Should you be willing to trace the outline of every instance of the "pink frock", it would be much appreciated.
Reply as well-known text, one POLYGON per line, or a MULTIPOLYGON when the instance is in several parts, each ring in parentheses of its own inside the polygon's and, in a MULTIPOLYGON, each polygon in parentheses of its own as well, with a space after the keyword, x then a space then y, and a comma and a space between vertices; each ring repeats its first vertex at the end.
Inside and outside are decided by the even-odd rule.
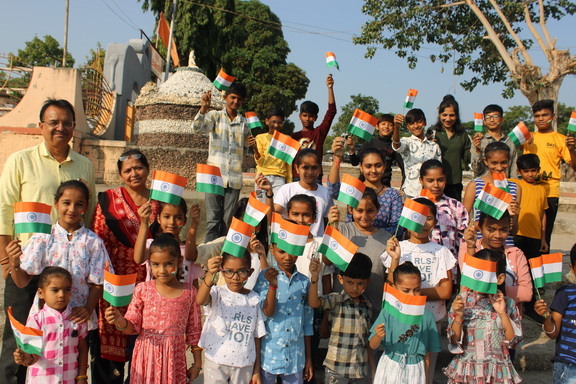
POLYGON ((138 337, 135 344, 131 367, 131 384, 177 384, 186 383, 187 364, 185 355, 186 345, 198 345, 201 329, 201 319, 199 306, 196 301, 196 289, 185 282, 182 296, 175 298, 167 298, 162 296, 157 292, 154 281, 147 281, 136 286, 133 298, 126 314, 125 318, 132 322, 138 337))

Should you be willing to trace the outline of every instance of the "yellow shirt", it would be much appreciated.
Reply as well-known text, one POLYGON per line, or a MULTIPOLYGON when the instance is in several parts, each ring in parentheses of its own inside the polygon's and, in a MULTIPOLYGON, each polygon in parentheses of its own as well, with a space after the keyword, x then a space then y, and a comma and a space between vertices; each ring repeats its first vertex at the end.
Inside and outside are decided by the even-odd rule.
POLYGON ((534 138, 533 143, 529 145, 524 145, 524 154, 535 154, 539 157, 541 172, 552 173, 551 177, 548 181, 550 188, 548 197, 559 197, 559 186, 561 174, 560 171, 560 165, 561 159, 570 164, 571 158, 570 152, 565 143, 567 137, 557 132, 550 132, 546 133, 534 132, 532 134, 534 138))
POLYGON ((292 166, 287 163, 286 162, 268 154, 268 149, 270 145, 273 135, 269 133, 263 133, 256 136, 256 142, 258 151, 261 155, 259 159, 256 159, 257 167, 257 172, 266 175, 276 175, 285 178, 287 184, 288 183, 292 182, 292 166))
MULTIPOLYGON (((6 235, 13 236, 14 202, 39 202, 53 206, 55 193, 61 182, 75 179, 79 179, 87 183, 90 193, 90 200, 84 218, 84 222, 89 228, 96 203, 95 187, 92 163, 85 157, 70 149, 66 160, 60 163, 50 154, 43 142, 36 146, 14 153, 6 160, 0 180, 0 235, 6 235)), ((57 210, 53 208, 51 214, 53 224, 58 220, 57 210)), ((18 238, 24 243, 32 234, 19 234, 18 238)))
POLYGON ((517 235, 537 239, 542 239, 542 217, 544 210, 548 208, 547 195, 547 189, 542 185, 537 185, 531 184, 523 180, 515 179, 510 179, 522 187, 522 197, 520 205, 520 210, 517 235))

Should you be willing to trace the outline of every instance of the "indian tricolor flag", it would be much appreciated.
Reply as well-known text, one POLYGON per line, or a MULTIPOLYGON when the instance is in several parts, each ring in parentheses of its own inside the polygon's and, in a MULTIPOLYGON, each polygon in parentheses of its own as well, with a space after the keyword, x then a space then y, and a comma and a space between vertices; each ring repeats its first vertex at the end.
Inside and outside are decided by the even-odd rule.
POLYGON ((529 259, 530 267, 534 282, 535 288, 542 288, 546 282, 547 283, 559 282, 562 278, 562 253, 557 253, 553 254, 549 254, 529 259))
POLYGON ((197 164, 196 181, 196 190, 199 192, 218 194, 224 196, 224 184, 219 167, 203 164, 197 164))
POLYGON ((300 143, 289 136, 283 134, 276 130, 273 135, 268 152, 268 154, 279 159, 284 161, 289 164, 292 164, 293 161, 300 148, 300 143))
POLYGON ((362 197, 365 190, 366 186, 363 182, 356 178, 345 173, 342 177, 340 188, 337 200, 351 206, 355 209, 358 205, 362 197))
POLYGON ((257 116, 258 115, 254 112, 246 112, 245 115, 248 125, 251 131, 257 128, 263 128, 262 124, 257 116))
POLYGON ((222 91, 226 91, 234 81, 235 79, 236 78, 225 73, 223 69, 220 69, 220 70, 217 77, 214 81, 213 84, 218 90, 222 91))
POLYGON ((383 309, 391 315, 395 317, 398 321, 404 324, 412 325, 421 323, 424 315, 426 300, 426 296, 419 296, 409 295, 398 290, 386 282, 384 288, 383 309))
POLYGON ((357 250, 358 246, 353 243, 335 228, 331 226, 328 226, 323 237, 322 242, 318 249, 318 252, 323 254, 338 267, 341 271, 345 271, 357 250))
POLYGON ((52 207, 49 205, 41 203, 27 202, 17 202, 14 206, 14 223, 15 233, 44 233, 49 234, 51 233, 52 221, 50 215, 52 207))
POLYGON ((304 251, 310 229, 308 226, 295 224, 283 219, 279 213, 273 213, 271 229, 271 243, 275 243, 277 247, 291 255, 296 256, 301 256, 304 251))
POLYGON ((107 301, 111 306, 118 307, 122 307, 127 305, 131 302, 134 291, 137 275, 137 273, 125 275, 117 275, 109 272, 107 265, 104 272, 104 282, 103 299, 107 301))
POLYGON ((492 174, 495 186, 509 193, 510 192, 510 188, 504 172, 497 173, 493 172, 492 174))
POLYGON ((465 254, 464 263, 462 269, 461 285, 462 285, 474 291, 490 294, 497 294, 497 283, 496 262, 477 258, 468 254, 465 254))
POLYGON ((530 133, 524 122, 520 122, 508 135, 511 140, 515 145, 517 147, 518 147, 525 143, 530 137, 530 133))
POLYGON ((12 314, 12 307, 8 307, 7 311, 9 319, 18 347, 26 353, 38 355, 42 355, 43 343, 43 331, 25 326, 15 319, 12 314))
POLYGON ((227 253, 239 258, 243 257, 251 237, 254 232, 254 227, 233 217, 233 218, 221 251, 227 253))
POLYGON ((409 109, 413 108, 416 97, 418 93, 418 90, 413 89, 409 89, 404 105, 404 108, 408 108, 409 109))
POLYGON ((430 208, 411 199, 407 198, 404 205, 398 225, 415 232, 420 233, 425 222, 427 218, 430 213, 430 208))
POLYGON ((188 179, 184 177, 174 174, 168 172, 155 170, 153 174, 153 177, 150 195, 150 199, 161 201, 170 204, 175 205, 179 204, 185 189, 188 179))
POLYGON ((328 68, 332 67, 336 67, 339 71, 339 65, 337 61, 336 62, 336 57, 334 53, 332 52, 326 52, 326 64, 328 68))
POLYGON ((511 194, 506 192, 490 183, 486 183, 477 198, 474 204, 474 207, 496 219, 499 220, 507 209, 513 198, 511 194))
POLYGON ((263 218, 266 216, 270 209, 269 205, 263 203, 257 199, 255 192, 251 192, 246 208, 245 213, 243 219, 244 222, 254 227, 260 224, 263 218))
POLYGON ((567 128, 568 131, 572 133, 576 133, 576 111, 572 111, 567 128))
POLYGON ((474 131, 477 132, 483 132, 483 114, 481 113, 474 113, 474 131))
POLYGON ((375 128, 378 123, 377 119, 371 115, 358 109, 355 109, 353 116, 348 126, 347 131, 367 141, 371 139, 373 135, 375 128))
POLYGON ((435 203, 436 203, 436 197, 430 190, 423 188, 422 188, 418 197, 422 197, 427 199, 435 203))

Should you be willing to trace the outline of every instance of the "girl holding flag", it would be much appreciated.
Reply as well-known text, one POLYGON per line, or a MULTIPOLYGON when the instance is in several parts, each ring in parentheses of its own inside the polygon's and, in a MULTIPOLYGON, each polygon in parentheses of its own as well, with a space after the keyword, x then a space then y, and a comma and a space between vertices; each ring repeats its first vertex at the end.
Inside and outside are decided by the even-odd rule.
POLYGON ((449 384, 457 383, 476 384, 501 383, 512 384, 522 381, 515 370, 509 355, 508 348, 514 348, 522 339, 521 319, 517 307, 512 299, 504 296, 501 290, 497 290, 496 285, 504 285, 506 278, 506 262, 499 252, 488 249, 484 249, 472 256, 467 256, 468 264, 463 270, 462 291, 453 302, 448 318, 449 351, 456 355, 450 364, 443 370, 448 379, 449 384))

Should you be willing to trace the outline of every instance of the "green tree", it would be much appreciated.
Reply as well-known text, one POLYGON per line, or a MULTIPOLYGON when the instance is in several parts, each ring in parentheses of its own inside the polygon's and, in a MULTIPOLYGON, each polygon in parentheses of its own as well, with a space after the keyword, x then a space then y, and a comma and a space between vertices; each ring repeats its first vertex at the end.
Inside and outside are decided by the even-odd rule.
POLYGON ((93 66, 99 70, 103 73, 104 62, 105 58, 106 50, 104 50, 100 42, 97 42, 96 49, 90 49, 89 55, 86 57, 86 61, 83 67, 88 67, 93 66))
POLYGON ((375 115, 379 109, 379 104, 378 100, 371 96, 367 96, 360 94, 350 96, 351 101, 343 106, 341 109, 341 113, 336 123, 332 127, 333 136, 338 136, 345 132, 352 118, 355 109, 357 108, 372 115, 375 115))
POLYGON ((398 56, 406 59, 410 68, 415 68, 418 61, 417 53, 426 45, 437 45, 439 53, 428 56, 432 62, 439 60, 443 63, 454 62, 454 75, 463 75, 467 69, 473 75, 460 83, 463 88, 471 92, 478 84, 504 83, 503 97, 511 97, 518 88, 531 104, 542 99, 557 100, 559 90, 565 76, 576 74, 576 56, 570 56, 570 51, 556 49, 556 40, 550 36, 545 22, 550 19, 558 20, 576 12, 576 4, 569 0, 549 0, 544 6, 544 0, 525 1, 507 0, 468 0, 449 2, 438 0, 423 2, 419 0, 366 0, 361 12, 373 18, 363 25, 361 36, 355 38, 355 43, 368 46, 366 57, 373 57, 379 45, 388 50, 394 49, 398 56), (536 65, 528 51, 536 43, 548 61, 549 72, 544 74, 542 68, 536 65), (530 31, 531 37, 522 36, 526 28, 530 31), (533 25, 537 18, 541 33, 533 25))
MULTIPOLYGON (((26 45, 24 49, 20 49, 15 57, 14 65, 32 67, 30 66, 62 67, 63 49, 55 38, 49 35, 45 35, 43 40, 35 36, 32 40, 25 43, 26 45)), ((75 62, 71 54, 67 51, 66 62, 66 67, 73 67, 75 62)))

